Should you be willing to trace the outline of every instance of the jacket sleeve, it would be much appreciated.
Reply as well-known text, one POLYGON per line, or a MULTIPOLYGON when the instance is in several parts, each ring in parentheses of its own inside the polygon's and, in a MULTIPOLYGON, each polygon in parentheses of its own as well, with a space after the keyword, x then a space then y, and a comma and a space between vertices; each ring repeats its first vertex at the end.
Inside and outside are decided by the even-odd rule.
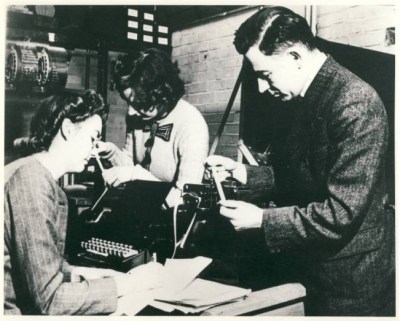
POLYGON ((252 195, 250 200, 257 200, 262 199, 267 200, 271 198, 271 195, 275 188, 275 179, 274 172, 272 166, 257 166, 245 165, 246 169, 247 177, 246 185, 251 191, 252 195))
POLYGON ((7 197, 7 202, 14 221, 13 238, 15 262, 21 270, 18 275, 23 288, 37 311, 42 314, 59 314, 64 315, 110 313, 116 309, 117 301, 117 291, 115 282, 112 278, 72 283, 63 281, 64 277, 63 271, 64 265, 63 253, 60 253, 57 244, 64 241, 65 231, 60 230, 60 226, 58 218, 60 207, 67 204, 60 204, 56 196, 55 182, 51 182, 40 173, 17 172, 9 182, 7 197))
POLYGON ((383 172, 387 141, 387 122, 384 107, 377 94, 373 91, 366 92, 361 90, 359 94, 353 95, 348 94, 338 98, 332 108, 328 128, 331 146, 335 150, 332 165, 328 170, 327 183, 327 196, 324 201, 311 203, 302 208, 296 206, 277 208, 265 209, 262 226, 268 248, 273 252, 277 252, 298 249, 307 249, 316 244, 339 244, 355 234, 369 209, 383 172))

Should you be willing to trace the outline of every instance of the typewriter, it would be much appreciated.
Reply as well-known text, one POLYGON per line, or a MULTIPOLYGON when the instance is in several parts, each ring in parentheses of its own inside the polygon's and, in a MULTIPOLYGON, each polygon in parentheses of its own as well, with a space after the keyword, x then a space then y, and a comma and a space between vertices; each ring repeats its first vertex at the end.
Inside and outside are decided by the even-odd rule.
MULTIPOLYGON (((228 219, 219 214, 219 195, 213 179, 208 179, 202 184, 186 184, 183 189, 183 203, 176 208, 174 225, 174 208, 166 211, 161 210, 161 206, 171 187, 171 183, 138 181, 130 182, 116 195, 116 191, 111 191, 112 201, 101 202, 94 213, 78 215, 79 221, 73 229, 75 235, 73 251, 70 251, 69 260, 72 264, 88 266, 111 268, 121 271, 127 271, 136 266, 150 261, 155 254, 158 261, 162 263, 169 258, 189 258, 199 256, 205 256, 213 258, 213 263, 206 273, 209 279, 220 280, 237 280, 237 271, 235 267, 238 256, 238 250, 246 242, 242 242, 228 219)), ((227 199, 237 199, 242 196, 243 190, 233 181, 226 181, 221 184, 227 199)))
POLYGON ((71 225, 67 239, 67 252, 69 263, 77 265, 110 268, 125 272, 138 265, 146 263, 152 260, 158 249, 153 242, 156 238, 150 235, 160 222, 163 216, 160 212, 161 205, 171 187, 171 183, 157 182, 136 181, 129 183, 118 189, 106 189, 94 198, 92 195, 92 207, 80 212, 72 207, 74 214, 70 214, 71 225))
POLYGON ((147 263, 152 259, 149 252, 146 250, 137 250, 131 245, 116 242, 94 237, 92 237, 85 241, 81 241, 80 249, 74 258, 74 263, 80 265, 107 268, 111 268, 122 272, 126 272, 139 265, 147 263))

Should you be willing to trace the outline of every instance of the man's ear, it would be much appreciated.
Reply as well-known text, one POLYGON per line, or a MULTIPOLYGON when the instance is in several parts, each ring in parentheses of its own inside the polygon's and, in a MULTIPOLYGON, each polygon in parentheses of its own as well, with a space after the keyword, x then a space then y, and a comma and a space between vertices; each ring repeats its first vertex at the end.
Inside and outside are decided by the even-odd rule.
POLYGON ((67 118, 65 118, 62 122, 60 130, 61 130, 61 134, 64 139, 67 140, 69 139, 74 132, 75 131, 75 127, 71 120, 67 118))
POLYGON ((290 51, 289 54, 292 55, 295 60, 297 60, 301 59, 301 55, 296 51, 290 51))
POLYGON ((288 53, 288 55, 290 55, 297 65, 299 69, 301 69, 303 65, 302 56, 301 52, 300 52, 296 50, 290 50, 288 53))

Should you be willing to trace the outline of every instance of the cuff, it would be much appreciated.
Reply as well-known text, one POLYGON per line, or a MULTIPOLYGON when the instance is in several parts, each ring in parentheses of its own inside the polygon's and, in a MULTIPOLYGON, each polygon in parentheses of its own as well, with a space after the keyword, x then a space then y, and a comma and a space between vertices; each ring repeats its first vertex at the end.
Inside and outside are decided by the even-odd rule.
POLYGON ((64 261, 62 266, 63 280, 65 282, 69 282, 71 281, 71 277, 72 271, 75 266, 70 265, 68 262, 64 261))
POLYGON ((235 170, 234 169, 233 177, 237 180, 243 184, 246 184, 247 182, 247 170, 244 164, 238 163, 238 164, 235 170))
POLYGON ((263 210, 263 214, 262 229, 264 232, 264 236, 267 247, 271 254, 275 254, 279 253, 288 249, 288 239, 285 235, 287 227, 287 222, 285 222, 285 216, 278 212, 279 210, 276 208, 268 208, 263 210))
POLYGON ((116 283, 113 277, 104 278, 91 280, 87 280, 89 287, 89 292, 87 297, 90 302, 91 309, 98 311, 100 313, 108 314, 116 311, 118 302, 117 300, 118 296, 116 283))
POLYGON ((247 186, 254 191, 262 191, 267 194, 269 194, 273 191, 275 184, 274 172, 271 166, 258 166, 244 165, 247 171, 247 186))

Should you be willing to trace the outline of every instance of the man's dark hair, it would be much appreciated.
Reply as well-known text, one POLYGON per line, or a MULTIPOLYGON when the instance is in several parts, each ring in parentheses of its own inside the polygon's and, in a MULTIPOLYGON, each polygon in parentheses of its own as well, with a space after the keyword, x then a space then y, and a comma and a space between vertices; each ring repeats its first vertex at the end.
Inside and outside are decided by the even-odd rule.
POLYGON ((79 123, 89 118, 94 115, 98 115, 102 118, 103 123, 106 121, 108 113, 107 107, 104 103, 103 98, 93 90, 87 90, 82 95, 67 92, 50 96, 42 101, 39 105, 31 121, 30 128, 30 138, 22 138, 15 142, 15 146, 22 155, 27 155, 48 149, 61 126, 64 119, 68 118, 73 123, 79 123))
POLYGON ((267 7, 259 11, 246 20, 238 29, 235 35, 234 45, 239 54, 246 54, 250 47, 259 43, 259 50, 266 55, 271 55, 279 52, 295 44, 303 44, 310 50, 316 49, 315 38, 306 20, 302 17, 288 9, 283 7, 267 7))
POLYGON ((159 116, 170 112, 175 106, 184 93, 184 82, 179 76, 179 70, 176 63, 173 63, 167 53, 154 48, 150 48, 140 54, 120 56, 114 64, 113 71, 113 81, 117 90, 121 93, 125 89, 129 87, 132 89, 134 98, 130 103, 134 109, 138 109, 149 110, 152 106, 157 108, 159 116))

